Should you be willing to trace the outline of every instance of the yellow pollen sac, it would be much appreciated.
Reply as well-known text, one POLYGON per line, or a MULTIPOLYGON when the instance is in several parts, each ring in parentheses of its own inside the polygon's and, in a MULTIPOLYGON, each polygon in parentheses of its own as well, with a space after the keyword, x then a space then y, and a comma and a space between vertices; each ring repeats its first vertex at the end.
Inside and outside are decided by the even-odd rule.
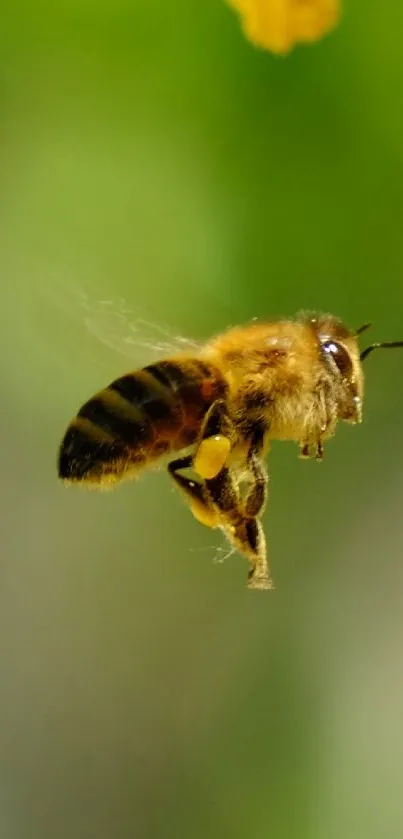
POLYGON ((193 467, 198 474, 203 478, 208 480, 216 477, 223 467, 227 459, 231 446, 230 440, 221 434, 216 436, 207 438, 200 443, 194 459, 193 467))
POLYGON ((340 0, 228 0, 229 4, 240 13, 245 34, 256 45, 278 54, 286 54, 298 43, 310 43, 320 39, 334 28, 340 18, 340 0))
POLYGON ((195 519, 205 526, 213 529, 218 526, 218 521, 217 516, 214 510, 209 508, 201 503, 194 500, 191 502, 190 507, 192 513, 195 519))

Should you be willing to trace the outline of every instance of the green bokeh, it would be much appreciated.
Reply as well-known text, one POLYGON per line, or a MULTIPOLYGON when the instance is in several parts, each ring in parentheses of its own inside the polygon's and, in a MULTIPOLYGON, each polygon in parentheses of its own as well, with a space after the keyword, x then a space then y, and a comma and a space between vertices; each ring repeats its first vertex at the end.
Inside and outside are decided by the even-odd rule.
POLYGON ((61 435, 78 405, 99 388, 141 361, 120 311, 199 339, 248 318, 291 315, 301 307, 331 310, 354 327, 371 318, 377 339, 403 336, 403 189, 403 8, 400 0, 346 3, 342 24, 324 41, 280 59, 254 49, 242 36, 237 18, 221 0, 138 0, 15 3, 4 15, 0 37, 2 98, 0 244, 2 261, 2 509, 0 686, 0 835, 6 839, 268 839, 395 839, 403 833, 402 610, 403 587, 402 470, 403 358, 398 352, 368 360, 365 422, 361 428, 341 427, 322 465, 298 463, 294 445, 275 446, 271 458, 271 499, 266 520, 277 592, 266 596, 245 591, 245 562, 234 556, 221 565, 213 562, 222 541, 193 520, 163 474, 152 474, 109 495, 66 490, 56 482, 55 458, 61 435))

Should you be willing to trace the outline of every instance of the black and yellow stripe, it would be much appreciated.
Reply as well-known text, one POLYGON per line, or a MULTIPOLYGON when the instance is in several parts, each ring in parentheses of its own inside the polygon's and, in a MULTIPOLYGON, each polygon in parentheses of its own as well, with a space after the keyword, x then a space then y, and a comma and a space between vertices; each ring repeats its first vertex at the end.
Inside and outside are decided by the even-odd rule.
POLYGON ((117 379, 83 405, 67 430, 59 453, 59 476, 66 481, 88 481, 96 484, 109 483, 123 477, 126 472, 136 471, 159 458, 166 450, 178 451, 196 440, 202 418, 214 399, 221 398, 226 389, 226 384, 218 370, 198 359, 162 361, 117 379))

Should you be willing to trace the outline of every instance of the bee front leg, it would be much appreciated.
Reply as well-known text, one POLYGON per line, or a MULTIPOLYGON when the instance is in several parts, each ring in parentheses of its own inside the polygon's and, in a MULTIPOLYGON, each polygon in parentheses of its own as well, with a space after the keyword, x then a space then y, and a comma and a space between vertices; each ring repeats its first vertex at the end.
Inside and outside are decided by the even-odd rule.
POLYGON ((300 459, 311 459, 313 456, 317 462, 322 461, 324 456, 324 450, 323 443, 321 437, 317 437, 319 438, 314 442, 305 442, 300 443, 299 454, 300 459))
POLYGON ((300 459, 311 459, 310 445, 309 441, 302 441, 299 445, 299 455, 300 459))
POLYGON ((202 426, 199 441, 193 461, 193 467, 201 478, 210 479, 216 477, 225 465, 229 454, 234 433, 232 423, 228 415, 226 403, 222 400, 218 400, 212 404, 207 413, 202 426))
POLYGON ((322 440, 319 438, 316 444, 316 449, 315 460, 320 463, 323 459, 324 455, 324 449, 322 440))

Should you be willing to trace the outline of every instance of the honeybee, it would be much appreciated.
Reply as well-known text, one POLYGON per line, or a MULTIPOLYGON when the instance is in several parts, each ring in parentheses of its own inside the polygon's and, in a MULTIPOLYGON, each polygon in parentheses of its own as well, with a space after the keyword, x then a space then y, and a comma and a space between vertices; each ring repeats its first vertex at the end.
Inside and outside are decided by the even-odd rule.
POLYGON ((189 353, 182 352, 119 377, 84 404, 68 427, 60 448, 58 465, 59 477, 68 483, 77 482, 98 487, 109 487, 122 480, 139 475, 141 471, 165 462, 170 476, 199 522, 211 528, 221 528, 232 547, 245 556, 249 563, 248 589, 273 589, 261 519, 267 500, 268 476, 265 462, 272 440, 293 440, 298 444, 300 457, 322 459, 325 441, 334 435, 338 420, 354 424, 361 422, 364 388, 362 362, 377 348, 403 347, 403 341, 373 343, 360 352, 357 339, 371 324, 365 324, 353 332, 339 319, 329 314, 302 313, 294 319, 262 322, 232 328, 189 353))

